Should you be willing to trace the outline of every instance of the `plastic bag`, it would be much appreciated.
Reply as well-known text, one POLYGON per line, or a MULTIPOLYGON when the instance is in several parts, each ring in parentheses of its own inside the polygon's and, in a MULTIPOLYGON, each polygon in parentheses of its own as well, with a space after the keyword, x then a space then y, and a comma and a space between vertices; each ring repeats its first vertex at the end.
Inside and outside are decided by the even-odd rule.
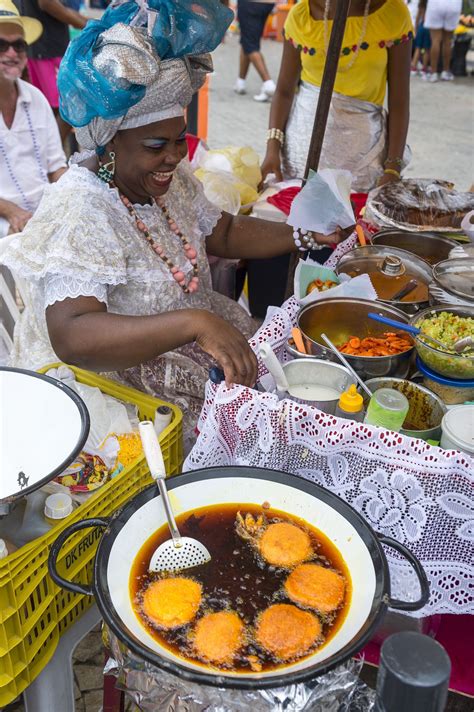
POLYGON ((222 210, 234 215, 238 214, 242 205, 239 179, 231 174, 221 171, 215 172, 198 169, 195 173, 196 177, 200 180, 203 185, 205 196, 222 210))
POLYGON ((110 4, 100 20, 89 21, 86 27, 70 44, 62 61, 58 75, 58 87, 61 98, 61 114, 66 121, 76 127, 86 126, 96 115, 106 119, 116 119, 126 114, 129 108, 139 102, 145 96, 145 87, 137 84, 131 84, 127 87, 120 86, 114 77, 104 75, 93 66, 93 59, 95 46, 100 34, 117 23, 149 28, 159 57, 163 60, 211 52, 217 47, 233 18, 232 11, 216 0, 150 0, 138 3, 132 0, 110 4))
POLYGON ((87 453, 93 454, 98 453, 104 442, 112 433, 123 434, 132 432, 133 428, 125 405, 114 398, 103 394, 99 388, 86 385, 75 380, 74 372, 66 366, 62 366, 57 369, 50 369, 46 375, 62 381, 82 398, 88 410, 90 418, 90 429, 88 437, 83 449, 87 453))
POLYGON ((291 208, 287 223, 295 228, 300 228, 326 235, 333 233, 339 227, 345 229, 355 224, 355 219, 350 199, 351 175, 348 171, 325 169, 316 173, 311 171, 308 181, 292 202, 291 208))
POLYGON ((201 180, 210 173, 216 174, 218 179, 223 178, 223 173, 234 176, 233 185, 239 189, 241 205, 247 210, 258 198, 258 187, 261 181, 261 174, 258 154, 252 149, 248 147, 228 147, 223 149, 211 150, 201 155, 198 169, 194 174, 201 180))
POLYGON ((302 306, 324 299, 341 297, 376 300, 377 294, 372 284, 369 276, 365 274, 352 278, 345 274, 338 275, 330 269, 309 259, 305 260, 299 260, 294 277, 294 296, 302 306), (306 291, 310 283, 315 279, 335 281, 339 284, 324 291, 313 290, 308 296, 306 291))
POLYGON ((371 191, 368 197, 364 219, 380 227, 392 227, 412 231, 462 232, 461 224, 466 214, 474 209, 474 193, 466 192, 459 192, 453 189, 453 184, 444 181, 427 179, 409 179, 387 184, 371 191))

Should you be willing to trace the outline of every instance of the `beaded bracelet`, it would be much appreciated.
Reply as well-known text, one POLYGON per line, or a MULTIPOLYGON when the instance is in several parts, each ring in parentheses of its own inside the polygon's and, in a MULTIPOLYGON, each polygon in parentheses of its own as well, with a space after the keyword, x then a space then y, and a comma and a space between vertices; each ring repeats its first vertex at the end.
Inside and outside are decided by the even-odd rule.
POLYGON ((283 131, 277 128, 272 128, 267 131, 267 142, 270 140, 275 139, 283 146, 285 139, 285 135, 283 131))
POLYGON ((326 245, 319 245, 313 237, 313 232, 305 230, 301 228, 295 228, 293 231, 293 237, 295 244, 299 251, 322 250, 326 245))
POLYGON ((397 178, 401 178, 401 176, 400 172, 395 170, 395 169, 386 168, 384 171, 384 174, 388 174, 396 176, 397 178))

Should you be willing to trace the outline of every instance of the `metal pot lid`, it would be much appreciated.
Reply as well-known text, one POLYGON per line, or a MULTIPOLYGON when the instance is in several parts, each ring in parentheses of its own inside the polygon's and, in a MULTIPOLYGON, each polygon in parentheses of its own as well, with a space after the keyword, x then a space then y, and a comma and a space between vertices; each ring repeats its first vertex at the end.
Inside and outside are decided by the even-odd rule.
POLYGON ((404 250, 425 260, 432 266, 441 260, 448 258, 451 250, 455 248, 457 243, 453 240, 435 233, 427 232, 414 233, 407 231, 392 229, 386 229, 379 232, 372 237, 372 244, 379 246, 386 246, 404 250))
POLYGON ((86 406, 77 394, 63 383, 38 373, 18 369, 0 368, 0 502, 10 502, 41 487, 62 472, 76 457, 84 446, 89 432, 89 416, 86 406))
POLYGON ((474 301, 474 258, 462 258, 458 259, 453 259, 440 262, 433 268, 433 273, 436 283, 449 292, 470 301, 474 301))
MULTIPOLYGON (((353 249, 344 255, 340 260, 336 269, 337 274, 350 274, 354 276, 366 273, 377 273, 379 285, 374 285, 381 301, 393 302, 392 295, 396 294, 403 285, 398 282, 396 278, 405 277, 405 283, 409 279, 414 279, 421 285, 427 286, 433 279, 431 266, 423 259, 407 251, 390 246, 378 245, 371 245, 353 249)), ((403 304, 424 302, 428 299, 412 298, 408 295, 402 302, 403 304)))

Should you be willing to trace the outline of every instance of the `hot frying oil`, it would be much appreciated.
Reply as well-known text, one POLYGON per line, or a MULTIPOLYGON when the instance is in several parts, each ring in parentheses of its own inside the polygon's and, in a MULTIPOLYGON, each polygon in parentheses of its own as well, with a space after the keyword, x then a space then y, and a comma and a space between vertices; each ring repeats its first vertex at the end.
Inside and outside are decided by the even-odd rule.
MULTIPOLYGON (((269 565, 259 556, 257 548, 236 533, 236 512, 252 514, 255 518, 264 513, 267 524, 284 521, 296 525, 308 533, 315 553, 312 561, 341 573, 345 580, 345 600, 337 611, 329 616, 320 617, 322 625, 322 638, 307 655, 331 639, 344 621, 351 599, 351 579, 345 563, 337 549, 326 536, 303 520, 271 508, 266 505, 230 504, 205 507, 176 517, 181 536, 192 537, 202 542, 210 552, 212 557, 209 563, 181 572, 168 575, 191 577, 202 585, 202 601, 196 620, 204 614, 226 610, 238 613, 246 628, 246 643, 235 657, 231 670, 235 672, 252 672, 248 657, 257 657, 263 671, 272 670, 286 664, 275 659, 258 646, 253 639, 253 630, 258 614, 274 603, 292 603, 285 594, 283 586, 290 571, 269 565)), ((175 654, 200 664, 190 643, 194 621, 190 624, 173 630, 159 629, 148 620, 141 609, 141 596, 150 583, 167 576, 148 572, 149 562, 156 548, 170 537, 166 524, 147 540, 140 550, 134 562, 130 577, 130 593, 136 615, 154 639, 175 654)))

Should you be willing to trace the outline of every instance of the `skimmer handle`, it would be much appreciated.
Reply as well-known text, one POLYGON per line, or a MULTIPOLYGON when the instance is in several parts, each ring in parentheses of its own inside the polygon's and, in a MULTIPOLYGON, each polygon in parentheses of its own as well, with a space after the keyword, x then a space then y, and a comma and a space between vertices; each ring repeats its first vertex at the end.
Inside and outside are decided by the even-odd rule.
POLYGON ((153 421, 143 421, 139 423, 139 431, 145 455, 150 471, 152 477, 157 483, 163 503, 169 527, 175 546, 181 546, 181 536, 177 527, 165 482, 166 476, 166 472, 163 457, 154 426, 153 421))
POLYGON ((151 475, 154 480, 166 479, 166 472, 162 453, 152 421, 143 421, 139 423, 139 431, 145 456, 149 467, 151 475))
POLYGON ((283 392, 287 392, 289 388, 285 373, 272 348, 269 343, 265 342, 259 345, 259 355, 265 365, 275 381, 276 386, 278 391, 283 392))

